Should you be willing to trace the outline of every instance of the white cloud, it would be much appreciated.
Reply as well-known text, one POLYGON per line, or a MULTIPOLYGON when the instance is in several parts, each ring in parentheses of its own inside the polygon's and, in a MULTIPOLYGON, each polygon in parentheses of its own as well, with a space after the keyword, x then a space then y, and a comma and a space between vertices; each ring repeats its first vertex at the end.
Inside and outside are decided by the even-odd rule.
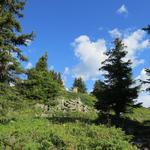
POLYGON ((64 86, 67 81, 67 77, 70 73, 70 69, 67 67, 66 66, 62 75, 63 82, 64 84, 64 86))
POLYGON ((64 74, 66 74, 64 75, 69 74, 70 71, 68 67, 65 67, 64 74))
POLYGON ((27 69, 31 69, 33 66, 31 62, 28 62, 28 63, 25 68, 27 69))
POLYGON ((142 69, 140 73, 135 79, 136 81, 136 85, 140 85, 142 86, 140 87, 140 91, 139 96, 137 99, 137 102, 141 102, 144 104, 141 104, 145 107, 150 107, 150 94, 149 93, 145 91, 148 86, 149 88, 149 85, 147 84, 143 84, 141 85, 141 79, 143 81, 144 81, 148 79, 148 77, 146 73, 145 69, 142 69))
MULTIPOLYGON (((149 78, 148 77, 146 73, 145 69, 142 69, 140 73, 136 78, 137 82, 137 84, 141 84, 140 80, 145 81, 149 78)), ((145 91, 147 87, 148 89, 149 85, 150 84, 142 84, 141 88, 142 92, 144 89, 145 91)))
POLYGON ((111 38, 121 38, 122 34, 117 28, 114 29, 107 32, 113 37, 111 38))
POLYGON ((91 41, 90 38, 86 35, 81 35, 80 37, 76 38, 73 45, 74 47, 75 56, 78 58, 79 58, 80 62, 78 65, 77 64, 73 70, 72 70, 74 75, 77 77, 81 77, 85 80, 92 79, 98 77, 100 74, 99 68, 101 67, 101 62, 105 60, 106 56, 105 57, 104 52, 106 52, 106 41, 103 39, 99 39, 96 41, 91 41))
MULTIPOLYGON (((101 62, 105 60, 106 56, 105 57, 104 52, 106 52, 106 41, 103 39, 99 39, 95 41, 93 41, 86 35, 81 35, 75 39, 73 44, 75 56, 79 59, 79 63, 72 69, 70 69, 70 74, 71 74, 76 77, 81 77, 85 80, 93 80, 98 78, 101 74, 99 70, 99 69, 101 66, 101 62)), ((109 30, 110 35, 114 37, 121 36, 125 45, 127 48, 126 49, 128 53, 125 59, 126 60, 131 59, 131 60, 133 63, 133 67, 135 67, 140 64, 145 62, 144 61, 144 60, 139 57, 139 53, 140 55, 142 51, 147 48, 150 47, 150 44, 148 39, 145 39, 146 33, 146 32, 141 30, 137 30, 133 32, 129 31, 126 34, 126 30, 124 31, 119 30, 119 29, 116 28, 110 31, 109 30)))
POLYGON ((144 104, 141 104, 145 107, 150 107, 150 95, 148 93, 144 92, 140 93, 140 94, 137 100, 138 102, 142 102, 144 104))
POLYGON ((145 49, 149 47, 150 47, 150 44, 148 39, 145 39, 146 33, 145 31, 141 30, 135 30, 137 31, 133 32, 123 39, 123 41, 126 47, 127 45, 127 48, 126 49, 128 53, 126 59, 131 59, 131 60, 133 63, 133 67, 135 67, 140 64, 144 63, 144 60, 143 59, 139 59, 138 56, 140 53, 141 51, 142 53, 143 49, 145 49))
POLYGON ((32 40, 27 39, 25 42, 26 45, 29 46, 31 45, 32 41, 32 40))
POLYGON ((122 14, 128 14, 128 12, 127 7, 123 4, 117 11, 117 13, 122 14))

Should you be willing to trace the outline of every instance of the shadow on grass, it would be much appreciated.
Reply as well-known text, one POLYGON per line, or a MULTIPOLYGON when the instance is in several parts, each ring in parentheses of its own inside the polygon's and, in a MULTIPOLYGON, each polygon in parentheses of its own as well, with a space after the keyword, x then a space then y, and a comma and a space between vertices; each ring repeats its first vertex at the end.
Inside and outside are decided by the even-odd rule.
POLYGON ((54 116, 56 117, 50 117, 46 118, 51 122, 56 123, 63 123, 61 124, 66 123, 81 123, 92 124, 96 121, 86 118, 78 117, 74 117, 66 116, 60 117, 56 116, 58 117, 54 116))
POLYGON ((139 149, 144 150, 150 150, 150 120, 145 121, 142 123, 131 119, 127 117, 121 118, 118 124, 116 124, 116 120, 115 116, 111 115, 107 116, 102 116, 101 114, 98 119, 94 120, 91 119, 86 117, 85 118, 81 116, 82 117, 76 116, 54 116, 46 118, 51 122, 54 123, 63 123, 61 124, 68 123, 78 123, 95 124, 104 124, 107 126, 115 126, 120 128, 128 135, 129 135, 133 136, 132 141, 139 149))
POLYGON ((133 135, 133 141, 139 148, 144 150, 144 149, 146 150, 147 147, 147 150, 150 149, 150 126, 149 121, 145 121, 142 123, 141 123, 137 121, 130 120, 129 118, 123 118, 121 119, 120 128, 122 128, 125 132, 126 134, 133 135))
POLYGON ((127 117, 125 118, 121 118, 119 122, 117 123, 116 124, 116 120, 114 116, 110 115, 109 116, 109 117, 104 116, 100 116, 99 121, 96 123, 106 124, 106 121, 108 126, 116 125, 115 126, 120 128, 128 135, 132 135, 133 137, 132 142, 137 145, 139 149, 144 150, 150 150, 150 120, 144 121, 143 123, 137 122, 139 121, 131 120, 131 119, 127 117), (107 120, 106 119, 107 117, 107 120))

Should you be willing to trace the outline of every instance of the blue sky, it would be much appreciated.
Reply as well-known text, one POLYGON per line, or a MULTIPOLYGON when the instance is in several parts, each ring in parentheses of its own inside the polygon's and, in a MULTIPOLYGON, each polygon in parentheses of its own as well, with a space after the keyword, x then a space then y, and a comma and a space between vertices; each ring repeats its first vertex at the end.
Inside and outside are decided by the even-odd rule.
MULTIPOLYGON (((85 80, 89 91, 91 90, 95 79, 101 79, 101 75, 97 68, 101 66, 101 62, 106 58, 102 53, 112 46, 112 42, 115 37, 120 37, 128 47, 129 54, 126 59, 132 59, 133 63, 133 68, 134 78, 146 78, 143 68, 150 66, 150 51, 149 53, 150 46, 148 40, 149 37, 145 32, 140 29, 150 23, 150 15, 149 11, 150 1, 148 0, 139 1, 135 0, 120 0, 116 1, 110 0, 45 0, 41 1, 33 0, 27 0, 27 4, 24 11, 25 17, 21 22, 23 26, 24 32, 29 32, 33 31, 36 33, 36 37, 24 51, 24 52, 29 58, 29 62, 24 66, 29 67, 34 66, 39 57, 47 51, 49 55, 49 61, 48 59, 49 68, 54 68, 54 70, 61 72, 67 88, 71 87, 74 76, 82 76, 85 80)), ((141 93, 138 101, 144 101, 144 106, 150 106, 148 99, 150 99, 149 95, 145 93, 141 93)))

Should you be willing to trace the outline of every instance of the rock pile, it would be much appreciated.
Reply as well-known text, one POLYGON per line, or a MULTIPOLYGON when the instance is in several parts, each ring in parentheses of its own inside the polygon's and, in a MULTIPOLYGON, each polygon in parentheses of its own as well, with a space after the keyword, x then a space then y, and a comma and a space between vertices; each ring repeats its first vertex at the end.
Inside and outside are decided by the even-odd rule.
POLYGON ((48 105, 41 104, 37 103, 35 106, 35 107, 40 109, 41 111, 46 113, 46 112, 54 110, 65 111, 75 111, 84 112, 88 112, 89 109, 88 106, 84 105, 81 100, 80 98, 75 98, 77 99, 67 99, 69 100, 63 99, 59 100, 59 104, 57 106, 53 107, 50 106, 49 108, 48 105))
POLYGON ((81 102, 80 98, 75 98, 77 99, 63 100, 65 99, 61 100, 61 101, 57 108, 60 110, 65 111, 74 111, 87 112, 88 111, 88 107, 81 102))

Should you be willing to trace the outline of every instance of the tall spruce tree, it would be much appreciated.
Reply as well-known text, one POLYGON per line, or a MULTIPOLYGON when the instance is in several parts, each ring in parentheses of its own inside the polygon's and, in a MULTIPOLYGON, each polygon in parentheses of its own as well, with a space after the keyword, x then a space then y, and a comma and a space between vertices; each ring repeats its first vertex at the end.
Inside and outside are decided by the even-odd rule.
POLYGON ((80 76, 79 78, 75 78, 72 89, 77 88, 79 93, 86 93, 86 86, 82 78, 80 76))
POLYGON ((33 40, 33 33, 29 34, 23 34, 22 32, 22 28, 19 22, 19 19, 24 16, 20 12, 24 9, 25 1, 21 0, 0 0, 0 121, 5 116, 7 116, 7 113, 11 110, 15 110, 20 109, 21 106, 24 99, 17 89, 16 86, 10 86, 10 84, 14 84, 18 81, 19 77, 18 75, 24 72, 24 69, 20 66, 21 61, 25 61, 28 59, 23 55, 21 47, 23 46, 27 46, 29 41, 33 40))
POLYGON ((17 75, 21 73, 23 73, 23 69, 20 64, 20 61, 26 61, 27 59, 23 54, 21 48, 20 50, 20 46, 27 46, 28 41, 32 40, 33 38, 33 33, 29 34, 23 34, 22 32, 22 28, 18 20, 19 19, 22 17, 23 17, 23 15, 20 11, 24 9, 25 1, 21 0, 1 0, 0 3, 0 82, 9 84, 10 83, 15 83, 17 78, 17 75))
POLYGON ((104 75, 105 79, 104 82, 106 86, 105 89, 103 97, 103 101, 99 101, 104 105, 104 107, 100 107, 105 111, 109 109, 110 110, 114 110, 114 111, 116 115, 116 119, 119 120, 120 116, 120 114, 125 112, 128 111, 128 108, 132 109, 131 108, 139 106, 137 103, 136 105, 134 99, 136 99, 138 95, 138 91, 139 87, 138 86, 134 86, 134 82, 132 79, 132 73, 131 62, 130 60, 126 61, 124 59, 127 53, 125 50, 126 47, 124 45, 121 40, 117 38, 114 42, 115 47, 111 50, 108 52, 106 54, 108 58, 102 63, 103 65, 101 69, 99 69, 106 72, 104 75))

